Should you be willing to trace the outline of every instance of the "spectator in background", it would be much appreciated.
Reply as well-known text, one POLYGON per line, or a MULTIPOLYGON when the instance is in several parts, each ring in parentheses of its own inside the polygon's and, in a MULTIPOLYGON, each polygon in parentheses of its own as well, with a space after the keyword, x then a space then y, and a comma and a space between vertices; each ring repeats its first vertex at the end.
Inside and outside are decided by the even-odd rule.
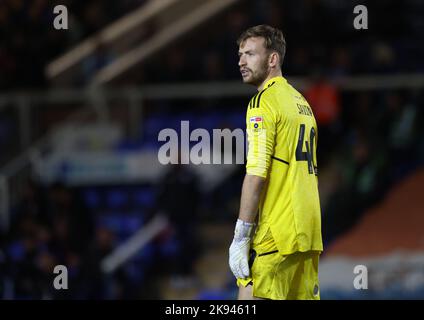
POLYGON ((340 99, 338 90, 335 85, 330 82, 319 70, 316 70, 313 78, 313 82, 304 93, 306 98, 313 110, 313 112, 317 122, 319 133, 320 148, 319 153, 321 157, 320 161, 324 161, 323 156, 331 153, 333 147, 338 144, 337 135, 339 132, 339 118, 341 109, 340 104, 340 99))
POLYGON ((191 283, 194 270, 194 262, 196 261, 199 249, 198 244, 197 232, 199 228, 197 218, 197 211, 199 199, 198 186, 198 182, 196 177, 190 169, 183 165, 179 164, 171 165, 170 169, 159 184, 159 193, 157 203, 157 209, 165 214, 169 219, 174 232, 178 248, 177 253, 173 260, 174 285, 179 286, 185 286, 191 283))
POLYGON ((316 118, 319 126, 323 127, 328 128, 335 124, 338 119, 340 113, 340 109, 339 94, 337 88, 325 77, 318 70, 313 77, 313 82, 306 91, 305 94, 306 98, 310 101, 316 118))
POLYGON ((108 51, 106 47, 99 38, 96 44, 96 48, 94 53, 86 58, 83 64, 83 78, 82 82, 85 84, 90 81, 95 74, 104 67, 108 65, 113 59, 112 55, 108 51))
POLYGON ((395 70, 396 53, 390 44, 386 43, 379 42, 372 45, 370 49, 371 59, 372 63, 371 64, 371 68, 373 72, 384 73, 393 73, 395 70))
POLYGON ((81 267, 81 288, 80 292, 86 293, 86 299, 104 299, 113 297, 113 292, 111 292, 105 277, 101 269, 101 261, 109 254, 113 251, 115 245, 116 237, 114 233, 108 228, 100 225, 96 230, 94 239, 89 244, 83 256, 83 263, 81 267))
POLYGON ((24 186, 23 190, 22 199, 12 213, 11 218, 12 219, 9 233, 11 238, 15 235, 25 231, 23 229, 25 225, 25 221, 34 221, 34 223, 47 224, 48 222, 48 217, 47 213, 45 200, 39 187, 35 181, 29 180, 24 186))
POLYGON ((349 114, 349 118, 352 119, 352 125, 356 128, 363 132, 367 135, 371 135, 371 134, 377 127, 379 121, 381 120, 379 116, 382 113, 378 111, 376 112, 372 94, 368 92, 362 92, 355 95, 354 105, 349 106, 349 111, 354 114, 349 114))
POLYGON ((418 150, 416 150, 419 143, 420 136, 417 129, 418 109, 414 101, 414 95, 398 92, 388 92, 384 98, 386 107, 385 116, 382 123, 384 123, 385 135, 391 167, 389 173, 392 179, 396 181, 400 179, 418 164, 418 157, 405 158, 405 155, 409 155, 416 154, 418 150), (409 102, 405 99, 409 96, 409 102))
POLYGON ((67 246, 71 252, 81 253, 86 249, 86 245, 93 234, 94 225, 93 218, 88 212, 86 207, 82 204, 81 199, 74 194, 74 192, 61 183, 56 183, 50 187, 48 196, 49 210, 49 222, 56 236, 62 245, 67 246))
POLYGON ((339 185, 335 192, 331 195, 327 205, 323 212, 323 232, 326 236, 326 243, 330 242, 340 234, 346 231, 354 225, 358 221, 365 209, 383 197, 388 185, 386 177, 387 167, 386 155, 384 151, 384 147, 379 139, 371 139, 366 131, 361 131, 361 129, 354 129, 350 137, 346 137, 346 140, 351 142, 348 146, 340 149, 339 153, 343 154, 339 158, 337 170, 341 173, 339 185))
POLYGON ((349 50, 349 48, 342 47, 338 47, 333 50, 332 54, 333 56, 331 70, 331 76, 337 79, 337 78, 345 76, 348 76, 351 70, 351 58, 349 50))
POLYGON ((224 71, 221 60, 220 59, 219 53, 215 51, 210 51, 204 56, 203 63, 204 76, 205 80, 210 81, 218 81, 223 78, 224 78, 224 71))
POLYGON ((310 60, 310 54, 307 48, 301 47, 295 47, 292 49, 294 53, 286 58, 288 59, 286 68, 291 72, 289 73, 296 75, 300 75, 305 74, 306 71, 309 70, 310 60))
POLYGON ((81 273, 81 258, 92 236, 92 217, 81 204, 70 189, 58 183, 44 189, 31 180, 25 186, 24 198, 14 212, 10 230, 4 248, 5 272, 5 278, 10 279, 14 285, 10 294, 15 298, 28 299, 77 298, 77 292, 81 273), (63 264, 68 267, 69 281, 74 285, 69 290, 63 291, 54 290, 52 286, 52 277, 54 265, 63 264), (43 190, 47 192, 47 197, 42 197, 43 190))
POLYGON ((234 43, 243 29, 245 29, 248 24, 249 26, 249 17, 246 12, 240 11, 231 12, 226 16, 222 32, 219 33, 219 38, 222 39, 222 42, 218 43, 218 47, 221 54, 225 72, 227 77, 232 78, 237 78, 239 75, 238 69, 233 67, 237 62, 237 55, 234 54, 234 43))
POLYGON ((176 46, 170 49, 170 54, 166 56, 167 73, 162 76, 164 76, 163 81, 167 81, 171 82, 180 81, 186 79, 187 75, 184 74, 189 70, 186 69, 187 63, 187 58, 186 51, 182 48, 176 46))

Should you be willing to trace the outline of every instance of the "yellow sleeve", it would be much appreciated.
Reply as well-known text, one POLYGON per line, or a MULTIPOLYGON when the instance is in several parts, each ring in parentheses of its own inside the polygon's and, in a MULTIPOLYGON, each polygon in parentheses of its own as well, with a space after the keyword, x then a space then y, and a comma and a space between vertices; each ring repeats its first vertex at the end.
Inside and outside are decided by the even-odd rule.
POLYGON ((246 117, 246 125, 248 140, 248 151, 246 169, 246 173, 250 175, 254 175, 266 178, 274 150, 276 129, 277 117, 270 103, 270 99, 267 99, 267 95, 264 95, 260 101, 260 104, 255 107, 251 107, 249 106, 246 117))

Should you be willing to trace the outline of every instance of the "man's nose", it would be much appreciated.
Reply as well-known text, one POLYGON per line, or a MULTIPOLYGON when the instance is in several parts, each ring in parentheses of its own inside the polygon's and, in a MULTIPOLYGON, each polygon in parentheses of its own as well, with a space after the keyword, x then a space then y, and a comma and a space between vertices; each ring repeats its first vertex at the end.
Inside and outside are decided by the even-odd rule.
POLYGON ((246 63, 245 59, 241 56, 240 56, 238 65, 241 67, 242 66, 246 64, 246 63))

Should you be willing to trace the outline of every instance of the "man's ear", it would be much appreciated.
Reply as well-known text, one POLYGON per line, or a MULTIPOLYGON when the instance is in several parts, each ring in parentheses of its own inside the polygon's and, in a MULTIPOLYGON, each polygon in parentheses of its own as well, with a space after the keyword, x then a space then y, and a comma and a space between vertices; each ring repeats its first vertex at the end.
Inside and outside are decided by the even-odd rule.
POLYGON ((276 67, 279 63, 279 57, 277 52, 272 52, 269 57, 269 63, 270 67, 276 67))

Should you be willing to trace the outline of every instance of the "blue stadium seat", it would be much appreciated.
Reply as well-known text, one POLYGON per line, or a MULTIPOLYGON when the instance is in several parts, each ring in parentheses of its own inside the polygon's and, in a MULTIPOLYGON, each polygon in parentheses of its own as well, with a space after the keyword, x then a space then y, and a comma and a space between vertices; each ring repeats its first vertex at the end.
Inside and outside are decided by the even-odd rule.
POLYGON ((117 214, 113 214, 109 213, 107 214, 103 213, 97 216, 97 225, 100 226, 106 227, 107 229, 111 230, 115 233, 119 231, 120 227, 120 218, 119 213, 117 214))
POLYGON ((233 298, 232 293, 233 292, 223 290, 221 289, 205 289, 200 292, 196 298, 198 300, 228 300, 233 298))
POLYGON ((101 198, 100 194, 98 190, 94 188, 89 188, 82 191, 82 197, 85 204, 85 205, 91 209, 96 209, 101 207, 101 198))
POLYGON ((211 133, 213 129, 219 129, 220 127, 220 123, 224 120, 224 116, 220 114, 210 113, 212 114, 202 115, 202 116, 198 118, 198 121, 195 127, 191 128, 193 129, 198 128, 202 128, 207 130, 211 133))
POLYGON ((157 138, 151 137, 149 138, 151 139, 144 139, 140 144, 140 148, 138 149, 147 150, 153 150, 157 151, 163 143, 164 142, 159 142, 157 138))
POLYGON ((147 244, 147 245, 137 252, 137 253, 134 257, 135 260, 137 261, 141 261, 146 265, 148 265, 148 262, 151 262, 153 258, 155 252, 155 248, 154 244, 150 243, 147 244))
POLYGON ((161 116, 152 116, 148 118, 147 118, 142 125, 142 132, 146 134, 150 134, 153 133, 157 134, 159 131, 165 127, 166 120, 167 119, 161 116))
POLYGON ((157 141, 158 139, 159 132, 163 129, 167 128, 171 128, 179 131, 180 125, 180 120, 174 116, 164 115, 160 115, 154 115, 149 117, 142 123, 140 132, 144 140, 151 141, 157 141))
POLYGON ((24 243, 23 245, 22 241, 15 241, 8 246, 7 251, 7 252, 9 256, 13 262, 22 261, 25 257, 25 252, 24 243))
POLYGON ((122 220, 122 230, 129 234, 133 234, 139 230, 143 225, 144 221, 143 217, 140 215, 125 215, 123 219, 122 220))
POLYGON ((143 148, 143 144, 141 140, 132 141, 130 140, 124 140, 122 141, 121 141, 116 145, 114 149, 117 151, 123 152, 130 151, 139 150, 143 148))
POLYGON ((144 265, 139 263, 138 261, 132 261, 125 264, 125 271, 126 275, 130 278, 131 283, 137 283, 143 281, 144 277, 145 277, 146 269, 144 265))
POLYGON ((233 129, 238 128, 245 130, 246 126, 246 117, 245 113, 237 112, 233 112, 229 114, 228 115, 227 117, 229 124, 230 122, 233 127, 233 129))
POLYGON ((106 202, 108 207, 112 209, 121 208, 123 208, 129 204, 129 198, 128 193, 121 189, 112 189, 107 192, 107 198, 106 202))
POLYGON ((118 239, 118 243, 125 241, 142 227, 144 222, 144 218, 142 214, 134 215, 133 214, 129 215, 124 212, 114 212, 112 213, 105 213, 97 217, 97 224, 104 226, 109 229, 113 231, 117 235, 118 239))
POLYGON ((173 239, 161 244, 160 249, 161 254, 165 257, 173 257, 177 255, 179 251, 179 245, 177 241, 178 240, 173 239))
POLYGON ((151 188, 145 187, 141 188, 137 188, 133 193, 133 204, 138 207, 145 208, 150 208, 154 206, 156 199, 156 197, 155 190, 151 188))

